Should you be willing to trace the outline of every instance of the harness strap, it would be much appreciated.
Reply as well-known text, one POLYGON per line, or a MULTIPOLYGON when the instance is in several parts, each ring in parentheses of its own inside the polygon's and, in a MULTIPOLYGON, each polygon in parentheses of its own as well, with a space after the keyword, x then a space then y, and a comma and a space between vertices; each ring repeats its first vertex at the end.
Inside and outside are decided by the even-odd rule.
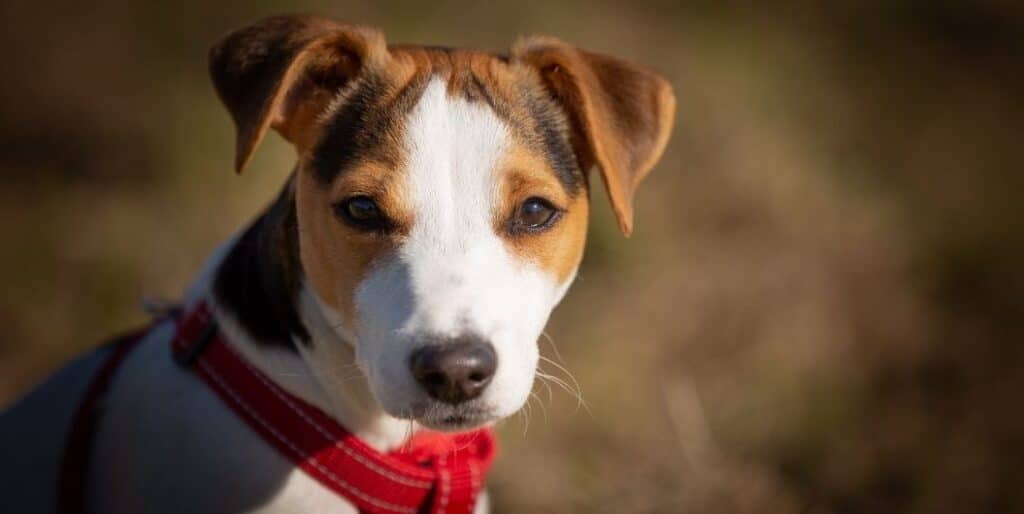
POLYGON ((98 418, 101 412, 100 404, 120 364, 148 332, 151 327, 147 327, 118 337, 105 346, 112 347, 111 353, 93 379, 73 418, 69 430, 63 459, 59 472, 58 481, 57 512, 61 514, 83 514, 85 510, 85 474, 87 469, 98 418))

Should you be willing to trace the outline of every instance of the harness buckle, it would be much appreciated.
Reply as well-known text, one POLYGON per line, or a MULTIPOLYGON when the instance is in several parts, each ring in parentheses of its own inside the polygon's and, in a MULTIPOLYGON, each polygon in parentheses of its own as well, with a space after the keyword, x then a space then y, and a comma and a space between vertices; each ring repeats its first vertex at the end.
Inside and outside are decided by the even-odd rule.
POLYGON ((175 361, 183 367, 190 367, 194 362, 203 352, 218 332, 218 327, 215 319, 211 316, 209 321, 193 342, 184 342, 183 347, 180 351, 174 352, 173 356, 175 361))

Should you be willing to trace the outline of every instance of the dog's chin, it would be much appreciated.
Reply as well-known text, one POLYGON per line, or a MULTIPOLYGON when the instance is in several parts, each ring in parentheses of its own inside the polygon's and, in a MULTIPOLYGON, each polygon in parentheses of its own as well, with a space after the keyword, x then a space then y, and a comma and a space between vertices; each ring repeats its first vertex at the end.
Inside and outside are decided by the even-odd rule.
POLYGON ((472 430, 496 421, 498 417, 491 410, 472 403, 460 405, 453 405, 436 402, 432 402, 425 405, 421 405, 408 411, 404 417, 415 421, 422 426, 429 429, 446 432, 459 432, 472 430))
POLYGON ((419 424, 429 429, 446 432, 459 432, 472 430, 488 424, 497 418, 490 416, 473 416, 454 415, 436 419, 424 417, 417 420, 419 424))

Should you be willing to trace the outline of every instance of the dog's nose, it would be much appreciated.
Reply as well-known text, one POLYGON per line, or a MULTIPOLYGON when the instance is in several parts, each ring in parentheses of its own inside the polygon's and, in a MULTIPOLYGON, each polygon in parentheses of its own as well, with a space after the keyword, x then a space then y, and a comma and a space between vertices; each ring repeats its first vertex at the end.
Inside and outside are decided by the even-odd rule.
POLYGON ((410 364, 412 374, 431 397, 446 403, 455 404, 475 398, 480 395, 492 379, 497 367, 497 358, 493 347, 487 342, 462 340, 454 343, 428 345, 417 350, 411 355, 410 364))

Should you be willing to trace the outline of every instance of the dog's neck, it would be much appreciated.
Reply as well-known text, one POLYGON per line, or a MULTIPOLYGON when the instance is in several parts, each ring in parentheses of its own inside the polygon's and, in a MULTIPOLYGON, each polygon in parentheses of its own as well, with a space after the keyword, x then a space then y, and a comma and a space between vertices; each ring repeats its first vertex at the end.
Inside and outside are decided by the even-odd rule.
POLYGON ((382 451, 398 446, 418 429, 415 423, 390 416, 380 408, 356 359, 354 341, 346 331, 338 314, 323 303, 306 283, 298 263, 293 198, 287 185, 285 191, 251 226, 222 246, 209 260, 196 283, 186 296, 186 305, 205 298, 213 307, 224 337, 246 360, 290 393, 322 410, 370 445, 382 451))

